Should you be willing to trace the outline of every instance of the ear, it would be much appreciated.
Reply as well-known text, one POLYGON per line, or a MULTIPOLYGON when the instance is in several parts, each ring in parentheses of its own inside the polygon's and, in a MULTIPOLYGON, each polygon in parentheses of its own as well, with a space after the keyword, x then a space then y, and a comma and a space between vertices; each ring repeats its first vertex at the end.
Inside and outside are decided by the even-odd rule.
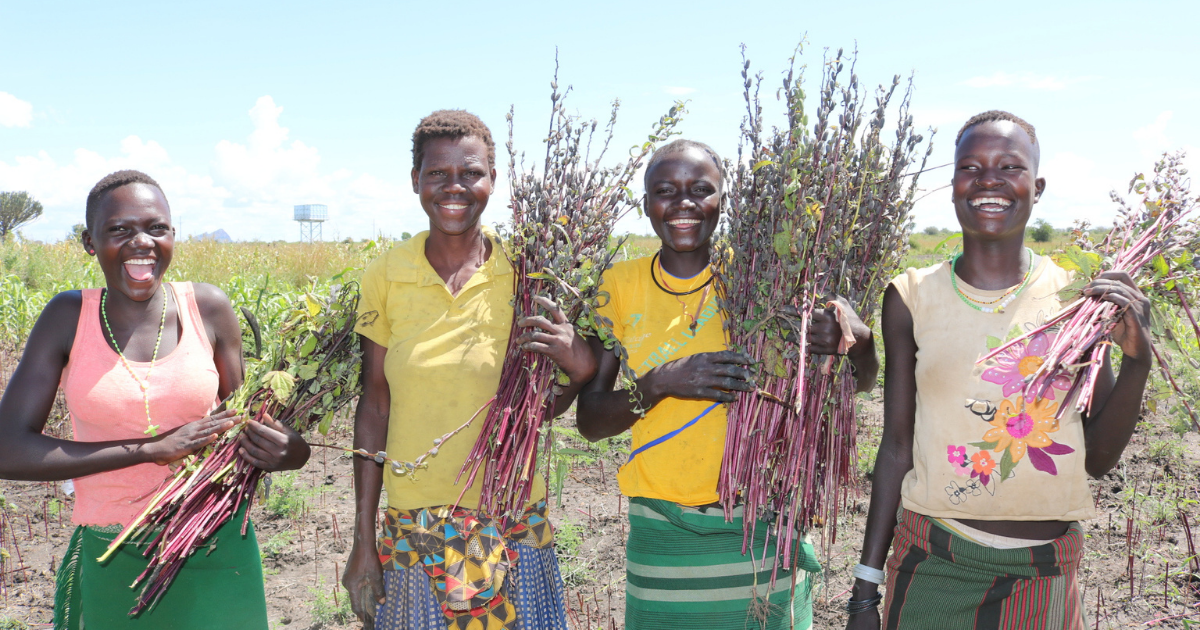
POLYGON ((494 167, 490 171, 490 179, 493 193, 496 187, 497 177, 497 173, 494 167))
POLYGON ((89 230, 85 229, 81 234, 80 240, 87 254, 93 256, 95 255, 95 247, 89 230))
POLYGON ((414 194, 419 194, 419 173, 418 168, 414 167, 411 172, 412 188, 414 194))
POLYGON ((1044 191, 1046 186, 1046 182, 1045 178, 1040 177, 1035 180, 1035 190, 1034 203, 1038 202, 1044 191))

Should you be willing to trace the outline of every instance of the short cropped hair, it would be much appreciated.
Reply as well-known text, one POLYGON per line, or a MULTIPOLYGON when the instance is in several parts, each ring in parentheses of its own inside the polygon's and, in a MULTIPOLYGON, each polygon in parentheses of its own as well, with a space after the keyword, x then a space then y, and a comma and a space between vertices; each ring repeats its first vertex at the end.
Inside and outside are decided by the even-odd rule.
POLYGON ((87 197, 85 209, 85 223, 88 230, 92 230, 96 214, 103 198, 107 193, 122 186, 137 183, 153 186, 163 193, 165 200, 165 193, 160 185, 150 176, 140 171, 134 170, 119 170, 104 177, 92 188, 87 197))
POLYGON ((495 145, 489 128, 479 117, 464 110, 438 110, 423 118, 417 126, 412 135, 413 169, 420 169, 423 160, 425 145, 429 139, 446 138, 457 139, 465 137, 476 137, 482 139, 487 148, 489 168, 495 169, 495 145))
POLYGON ((705 143, 686 139, 677 139, 659 148, 651 157, 645 169, 643 187, 648 187, 649 182, 648 177, 653 168, 668 156, 681 153, 691 149, 697 149, 707 154, 717 167, 721 177, 719 184, 723 190, 726 171, 724 163, 715 150, 705 143))
POLYGON ((1000 110, 990 110, 970 117, 959 130, 955 140, 955 146, 957 146, 965 132, 972 127, 989 122, 995 122, 1006 121, 1011 122, 1022 128, 1030 138, 1032 143, 1036 146, 1038 145, 1036 131, 1033 125, 1025 120, 1011 113, 1000 110))

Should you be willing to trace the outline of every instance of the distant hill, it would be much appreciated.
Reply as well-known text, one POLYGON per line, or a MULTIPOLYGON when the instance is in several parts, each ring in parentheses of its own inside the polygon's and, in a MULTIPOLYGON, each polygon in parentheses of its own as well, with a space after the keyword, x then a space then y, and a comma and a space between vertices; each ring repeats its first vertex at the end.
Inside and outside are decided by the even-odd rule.
POLYGON ((218 229, 218 230, 193 236, 192 238, 196 240, 210 240, 221 243, 228 243, 232 242, 231 237, 222 229, 218 229))

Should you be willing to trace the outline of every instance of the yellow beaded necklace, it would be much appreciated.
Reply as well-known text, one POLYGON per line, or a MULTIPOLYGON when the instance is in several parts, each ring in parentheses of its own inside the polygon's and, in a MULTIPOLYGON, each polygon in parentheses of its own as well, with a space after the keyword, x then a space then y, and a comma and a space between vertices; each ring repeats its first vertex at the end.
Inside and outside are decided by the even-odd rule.
POLYGON ((130 365, 117 342, 107 318, 106 305, 107 289, 102 290, 101 311, 102 317, 113 346, 116 350, 124 366, 131 376, 138 384, 142 392, 148 428, 143 433, 156 438, 159 425, 154 425, 151 419, 148 390, 150 377, 153 371, 164 331, 169 294, 163 284, 164 298, 159 330, 150 365, 144 380, 138 377, 130 365))

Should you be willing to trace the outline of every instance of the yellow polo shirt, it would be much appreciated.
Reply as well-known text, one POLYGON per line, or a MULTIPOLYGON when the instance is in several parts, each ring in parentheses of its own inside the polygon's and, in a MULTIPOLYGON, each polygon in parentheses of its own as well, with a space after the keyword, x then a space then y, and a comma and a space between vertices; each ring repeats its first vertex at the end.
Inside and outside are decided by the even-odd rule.
MULTIPOLYGON (((618 473, 619 487, 625 496, 661 499, 691 506, 708 504, 718 501, 717 485, 726 439, 726 407, 709 401, 665 398, 631 427, 633 451, 684 426, 695 417, 700 419, 674 436, 635 455, 618 473)), ((614 333, 628 351, 630 365, 639 377, 651 369, 668 361, 700 353, 726 350, 722 316, 718 308, 714 286, 701 306, 704 289, 687 296, 674 296, 657 287, 651 276, 651 257, 616 263, 604 276, 603 288, 611 297, 599 313, 612 320, 614 333), (695 334, 690 330, 691 318, 684 315, 684 305, 689 315, 698 315, 695 334)), ((666 281, 674 291, 686 291, 699 286, 712 276, 707 270, 694 278, 682 279, 666 274, 666 281)))
MULTIPOLYGON (((390 457, 409 462, 432 447, 434 439, 460 426, 496 394, 512 322, 513 272, 495 232, 485 227, 484 234, 493 241, 492 255, 455 297, 425 257, 426 231, 396 246, 370 264, 363 274, 359 313, 375 311, 379 314, 371 325, 358 324, 356 331, 387 349, 384 371, 392 395, 386 450, 390 457)), ((417 473, 415 481, 400 477, 384 466, 384 483, 390 508, 411 509, 455 503, 463 487, 454 482, 482 427, 485 411, 466 429, 440 446, 439 454, 427 460, 428 468, 417 473)), ((478 507, 478 482, 464 494, 460 506, 472 509, 478 507)), ((545 484, 539 474, 532 489, 532 503, 545 497, 545 484)))

